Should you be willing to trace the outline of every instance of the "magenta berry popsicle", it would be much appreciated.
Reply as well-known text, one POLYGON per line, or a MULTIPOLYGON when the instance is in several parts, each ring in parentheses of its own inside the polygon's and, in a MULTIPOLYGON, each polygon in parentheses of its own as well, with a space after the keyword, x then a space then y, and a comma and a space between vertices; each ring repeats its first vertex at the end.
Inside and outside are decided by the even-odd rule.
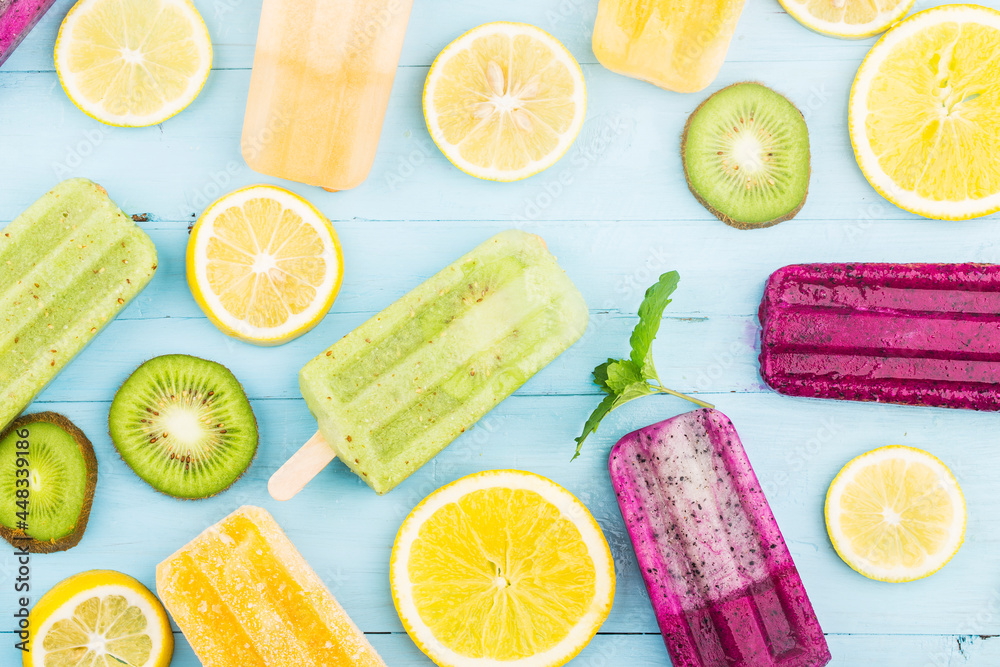
POLYGON ((1 66, 49 8, 54 4, 54 0, 0 0, 0 64, 1 66))
POLYGON ((702 408, 627 434, 612 449, 609 466, 612 482, 657 619, 674 667, 821 667, 832 659, 825 638, 780 531, 731 421, 719 411, 702 408))
POLYGON ((761 327, 760 373, 767 385, 787 395, 1000 411, 1000 265, 976 264, 858 264, 811 264, 787 266, 773 273, 767 283, 759 312, 761 327))

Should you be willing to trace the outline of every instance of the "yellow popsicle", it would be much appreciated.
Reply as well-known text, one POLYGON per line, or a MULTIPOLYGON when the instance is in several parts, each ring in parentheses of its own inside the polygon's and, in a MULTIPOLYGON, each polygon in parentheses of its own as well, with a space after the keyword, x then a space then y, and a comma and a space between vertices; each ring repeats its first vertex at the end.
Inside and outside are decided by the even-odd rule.
POLYGON ((157 567, 157 593, 203 664, 218 667, 312 667, 325 664, 346 667, 386 667, 382 660, 266 510, 246 505, 208 529, 157 567))
POLYGON ((601 64, 612 71, 649 82, 666 89, 678 92, 694 92, 704 89, 715 79, 723 63, 745 0, 600 0, 593 36, 593 50, 601 64))
POLYGON ((354 188, 366 178, 372 166, 413 0, 264 0, 242 135, 242 152, 250 168, 261 173, 335 190, 354 188))

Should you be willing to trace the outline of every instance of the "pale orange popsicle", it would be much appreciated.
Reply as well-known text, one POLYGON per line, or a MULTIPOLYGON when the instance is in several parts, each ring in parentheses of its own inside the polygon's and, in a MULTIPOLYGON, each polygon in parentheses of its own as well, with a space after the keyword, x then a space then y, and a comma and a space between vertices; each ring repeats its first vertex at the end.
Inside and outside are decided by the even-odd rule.
POLYGON ((203 664, 213 667, 312 667, 322 665, 345 667, 386 667, 383 661, 265 509, 245 505, 208 529, 157 567, 157 589, 159 596, 203 664))
POLYGON ((612 71, 646 81, 669 90, 686 93, 702 90, 713 81, 721 68, 743 7, 744 0, 600 0, 593 36, 593 50, 600 63, 612 71))
POLYGON ((372 166, 413 0, 264 0, 242 135, 242 152, 249 166, 259 173, 341 191, 361 184, 372 166))

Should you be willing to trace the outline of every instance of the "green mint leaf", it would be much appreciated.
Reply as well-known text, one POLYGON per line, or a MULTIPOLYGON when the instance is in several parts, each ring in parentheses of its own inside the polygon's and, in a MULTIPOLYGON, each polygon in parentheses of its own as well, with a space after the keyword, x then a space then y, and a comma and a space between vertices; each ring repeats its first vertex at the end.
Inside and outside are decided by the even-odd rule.
POLYGON ((584 441, 591 433, 595 433, 601 421, 613 408, 616 396, 608 394, 601 402, 587 420, 584 426, 583 432, 580 437, 575 439, 577 444, 576 451, 571 460, 575 459, 580 455, 584 441))
POLYGON ((661 275, 656 283, 647 290, 643 301, 638 311, 639 322, 634 329, 630 339, 631 351, 630 359, 643 373, 649 379, 658 379, 652 359, 652 343, 657 334, 665 307, 672 301, 668 298, 675 290, 679 281, 679 274, 674 270, 661 275))
POLYGON ((631 352, 629 359, 610 359, 594 368, 593 381, 607 394, 585 423, 582 435, 575 439, 577 445, 573 460, 580 455, 583 443, 588 436, 596 431, 603 418, 613 410, 627 402, 639 397, 655 393, 663 393, 687 400, 704 408, 713 408, 713 405, 662 386, 656 372, 652 357, 652 343, 658 331, 664 309, 671 301, 669 297, 677 287, 679 276, 675 270, 661 275, 657 282, 647 290, 638 312, 639 320, 630 338, 631 352), (649 383, 655 381, 655 385, 649 383))
POLYGON ((593 379, 594 383, 607 393, 612 394, 612 390, 608 386, 608 367, 612 364, 617 363, 617 360, 609 358, 606 362, 599 365, 593 370, 593 379))
POLYGON ((606 365, 607 380, 606 385, 610 393, 618 395, 624 392, 627 388, 636 383, 645 383, 647 378, 643 376, 641 369, 630 360, 618 360, 606 365))
MULTIPOLYGON (((621 391, 606 396, 587 420, 582 435, 575 439, 577 443, 576 451, 571 460, 576 458, 580 455, 584 440, 592 433, 596 431, 602 419, 613 410, 634 399, 657 392, 657 389, 651 386, 644 380, 640 380, 623 387, 621 391)), ((619 364, 631 364, 626 360, 619 360, 619 364)))

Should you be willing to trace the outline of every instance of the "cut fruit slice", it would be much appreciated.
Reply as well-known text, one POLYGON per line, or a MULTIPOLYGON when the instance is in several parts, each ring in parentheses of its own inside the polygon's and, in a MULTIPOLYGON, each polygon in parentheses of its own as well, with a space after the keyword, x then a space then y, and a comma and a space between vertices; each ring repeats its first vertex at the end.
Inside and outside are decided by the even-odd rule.
POLYGON ((207 79, 212 64, 212 48, 209 34, 202 18, 190 0, 80 0, 68 13, 59 30, 55 48, 55 65, 61 84, 72 102, 85 113, 103 123, 116 126, 140 127, 157 124, 179 113, 195 99, 207 79))
POLYGON ((138 581, 122 573, 106 570, 93 570, 75 575, 59 583, 41 598, 30 613, 29 622, 31 630, 30 649, 24 656, 24 667, 102 667, 113 665, 127 667, 169 667, 173 652, 173 638, 166 612, 155 596, 138 581))
POLYGON ((187 252, 187 279, 196 301, 215 325, 229 335, 260 345, 277 345, 293 339, 312 329, 328 312, 340 288, 343 274, 343 255, 338 237, 329 221, 305 199, 285 189, 268 185, 254 185, 227 194, 210 205, 201 216, 192 231, 187 252))
POLYGON ((894 23, 902 19, 914 4, 914 0, 880 0, 876 3, 869 0, 780 0, 781 4, 791 16, 805 26, 819 33, 839 38, 858 39, 873 36, 886 30, 894 23))
POLYGON ((586 94, 584 79, 579 65, 567 49, 555 38, 537 27, 521 23, 497 22, 478 26, 453 41, 436 58, 429 71, 423 94, 424 115, 432 138, 449 160, 465 173, 487 180, 510 181, 524 179, 549 167, 565 154, 579 132, 585 116, 586 94))
POLYGON ((432 493, 413 510, 399 529, 391 555, 390 574, 393 600, 407 632, 422 651, 441 666, 513 665, 537 667, 562 665, 578 653, 592 638, 610 611, 615 587, 614 567, 608 545, 592 514, 572 494, 548 479, 529 472, 500 470, 469 475, 432 493))
POLYGON ((122 458, 138 476, 162 493, 185 499, 205 498, 226 490, 245 472, 255 455, 258 443, 256 419, 242 386, 232 373, 221 364, 191 356, 175 354, 156 357, 142 364, 123 384, 115 394, 109 414, 109 429, 112 441, 122 458))
POLYGON ((828 533, 836 551, 849 566, 866 577, 886 582, 905 582, 927 577, 943 567, 954 555, 963 543, 967 517, 964 496, 953 474, 940 460, 923 450, 904 446, 886 446, 854 458, 836 476, 827 494, 825 510, 828 533))
POLYGON ((810 152, 808 131, 803 115, 786 97, 756 82, 744 82, 731 85, 710 96, 691 115, 683 131, 681 152, 686 180, 692 193, 713 214, 728 225, 742 229, 762 228, 771 226, 794 217, 805 203, 810 179, 810 152))
POLYGON ((70 549, 79 543, 87 526, 97 480, 98 466, 92 445, 83 432, 63 416, 52 412, 44 412, 24 416, 14 421, 0 439, 0 536, 18 548, 37 553, 48 553, 70 549))
POLYGON ((957 220, 987 215, 1000 209, 1000 119, 1000 11, 975 5, 944 5, 915 14, 890 30, 873 47, 861 65, 852 88, 849 105, 849 128, 855 155, 865 177, 879 193, 903 209, 930 218, 957 220))

